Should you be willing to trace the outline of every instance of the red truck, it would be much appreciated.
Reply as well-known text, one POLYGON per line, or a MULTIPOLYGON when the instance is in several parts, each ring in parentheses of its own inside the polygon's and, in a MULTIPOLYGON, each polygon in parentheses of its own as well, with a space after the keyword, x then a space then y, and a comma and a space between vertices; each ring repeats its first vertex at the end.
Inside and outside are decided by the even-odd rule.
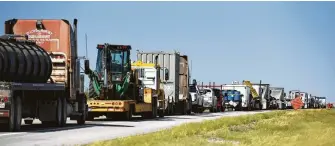
POLYGON ((34 119, 39 119, 44 124, 52 125, 61 127, 65 125, 68 117, 72 120, 77 120, 77 124, 84 124, 87 114, 87 105, 83 87, 84 74, 80 74, 80 61, 78 57, 77 36, 77 19, 74 19, 74 24, 72 28, 68 20, 38 19, 12 19, 5 22, 5 35, 1 36, 0 41, 0 109, 0 125, 10 131, 19 131, 21 126, 22 119, 25 119, 25 124, 32 124, 34 119))

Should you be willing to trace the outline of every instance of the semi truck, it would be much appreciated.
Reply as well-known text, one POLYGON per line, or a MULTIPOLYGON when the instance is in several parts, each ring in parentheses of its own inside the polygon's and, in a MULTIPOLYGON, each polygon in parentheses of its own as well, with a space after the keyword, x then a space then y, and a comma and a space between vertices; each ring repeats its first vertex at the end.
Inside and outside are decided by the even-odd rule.
POLYGON ((191 114, 192 110, 192 101, 191 97, 189 93, 189 82, 190 78, 189 74, 188 55, 182 55, 178 52, 171 52, 173 53, 161 51, 153 52, 149 52, 137 51, 137 60, 147 63, 153 62, 154 58, 158 55, 158 65, 168 69, 170 73, 170 78, 163 83, 165 95, 165 111, 166 115, 185 114, 191 114))
POLYGON ((291 101, 297 97, 295 96, 300 96, 300 90, 290 90, 288 95, 285 100, 286 100, 286 105, 287 109, 292 109, 293 107, 292 106, 291 101))
POLYGON ((108 118, 116 120, 131 120, 133 115, 140 115, 144 118, 156 118, 157 116, 162 117, 164 116, 164 92, 161 88, 161 82, 169 79, 169 73, 167 69, 163 70, 166 73, 161 77, 161 67, 157 64, 158 60, 158 57, 155 58, 155 63, 146 63, 139 61, 131 63, 130 57, 131 45, 119 45, 106 43, 104 44, 98 44, 97 47, 98 52, 95 70, 91 70, 89 66, 89 61, 85 59, 85 72, 90 78, 91 90, 90 99, 94 100, 88 100, 88 106, 89 110, 88 115, 88 120, 93 120, 95 117, 104 115, 108 118))
POLYGON ((326 108, 326 97, 319 97, 317 96, 315 97, 316 101, 316 108, 326 108))
POLYGON ((282 87, 270 87, 270 93, 269 104, 268 108, 271 109, 286 109, 285 98, 286 94, 284 88, 282 87))
POLYGON ((32 124, 34 119, 39 119, 44 124, 61 127, 65 125, 69 116, 71 120, 77 120, 77 124, 85 124, 85 120, 87 115, 87 109, 86 98, 83 89, 83 76, 80 72, 80 57, 78 56, 77 33, 77 19, 74 19, 73 28, 68 20, 52 19, 12 19, 5 22, 5 35, 1 36, 0 41, 0 59, 1 63, 0 68, 0 124, 10 132, 20 130, 22 119, 26 119, 25 124, 32 124))
POLYGON ((221 91, 224 96, 223 104, 224 108, 225 109, 229 110, 230 109, 234 109, 236 111, 242 110, 242 105, 241 107, 242 101, 240 91, 236 90, 223 90, 221 91))
POLYGON ((309 105, 308 100, 309 102, 308 93, 306 92, 300 92, 300 96, 303 103, 303 104, 302 108, 307 109, 308 107, 308 103, 309 105))
MULTIPOLYGON (((246 85, 243 85, 236 83, 232 84, 226 84, 222 86, 222 90, 234 90, 239 91, 240 95, 240 101, 229 101, 230 106, 231 105, 234 105, 234 108, 240 110, 240 109, 245 110, 252 110, 252 105, 250 104, 252 99, 251 90, 250 92, 250 87, 246 85)), ((224 103, 227 105, 227 102, 224 103)))

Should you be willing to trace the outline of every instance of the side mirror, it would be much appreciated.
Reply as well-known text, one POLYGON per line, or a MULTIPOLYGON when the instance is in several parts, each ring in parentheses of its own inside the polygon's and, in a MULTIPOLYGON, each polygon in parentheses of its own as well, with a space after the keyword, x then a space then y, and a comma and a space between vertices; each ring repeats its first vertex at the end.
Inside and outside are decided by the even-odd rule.
POLYGON ((169 80, 169 71, 166 67, 165 70, 165 80, 169 80))
POLYGON ((286 93, 284 93, 284 97, 286 97, 286 93))
POLYGON ((89 74, 90 69, 89 64, 89 60, 85 60, 84 62, 84 66, 85 72, 84 70, 85 74, 89 74))

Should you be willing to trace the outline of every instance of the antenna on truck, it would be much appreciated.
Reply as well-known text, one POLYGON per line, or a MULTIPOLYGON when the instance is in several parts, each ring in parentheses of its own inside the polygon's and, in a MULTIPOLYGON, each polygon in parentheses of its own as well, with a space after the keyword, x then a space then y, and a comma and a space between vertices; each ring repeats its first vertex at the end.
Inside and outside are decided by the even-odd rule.
POLYGON ((87 43, 87 34, 85 32, 85 36, 86 48, 86 58, 88 58, 87 43))
POLYGON ((192 77, 192 67, 193 69, 192 64, 192 60, 190 60, 191 65, 190 68, 190 75, 188 76, 192 77))

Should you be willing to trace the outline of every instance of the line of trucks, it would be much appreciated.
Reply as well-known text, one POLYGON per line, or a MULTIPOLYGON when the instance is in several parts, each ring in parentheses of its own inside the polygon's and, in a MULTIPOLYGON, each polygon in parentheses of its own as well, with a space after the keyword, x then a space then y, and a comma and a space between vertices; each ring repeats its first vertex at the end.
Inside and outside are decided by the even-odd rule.
POLYGON ((290 107, 289 102, 295 94, 301 94, 307 107, 323 107, 323 97, 314 97, 304 92, 296 91, 291 91, 287 99, 283 88, 270 88, 268 84, 253 84, 246 80, 241 84, 235 83, 230 85, 212 86, 199 86, 195 79, 191 81, 188 56, 175 51, 171 52, 160 51, 156 52, 149 52, 137 51, 137 61, 130 61, 132 47, 128 45, 121 45, 105 43, 97 44, 97 56, 95 69, 90 68, 90 61, 78 55, 77 26, 77 18, 73 22, 72 26, 68 20, 60 19, 13 19, 5 21, 5 34, 0 37, 0 126, 11 132, 20 130, 23 118, 25 124, 32 124, 34 119, 39 119, 43 125, 63 127, 67 123, 68 116, 72 120, 76 120, 80 126, 87 121, 103 115, 114 120, 131 120, 133 115, 139 115, 144 118, 162 118, 166 115, 174 115, 179 114, 188 115, 192 112, 201 113, 207 109, 211 112, 218 112, 230 108, 237 110, 246 110, 290 107), (89 93, 84 92, 84 76, 89 77, 89 93), (84 67, 80 66, 83 60, 84 67))
POLYGON ((218 109, 221 108, 223 112, 225 109, 238 111, 245 110, 257 110, 280 109, 292 109, 291 101, 296 98, 300 98, 303 104, 301 108, 305 109, 310 108, 326 108, 326 97, 311 96, 313 95, 299 90, 290 90, 287 95, 283 87, 271 87, 270 84, 265 84, 261 81, 258 83, 252 83, 247 80, 245 80, 240 83, 237 81, 233 81, 232 84, 215 85, 215 81, 211 86, 211 82, 207 85, 202 84, 200 85, 195 85, 195 90, 191 91, 191 94, 197 106, 201 106, 205 107, 211 102, 208 97, 216 98, 221 97, 224 99, 218 99, 217 101, 222 103, 215 103, 218 109))

